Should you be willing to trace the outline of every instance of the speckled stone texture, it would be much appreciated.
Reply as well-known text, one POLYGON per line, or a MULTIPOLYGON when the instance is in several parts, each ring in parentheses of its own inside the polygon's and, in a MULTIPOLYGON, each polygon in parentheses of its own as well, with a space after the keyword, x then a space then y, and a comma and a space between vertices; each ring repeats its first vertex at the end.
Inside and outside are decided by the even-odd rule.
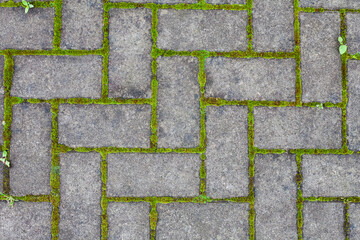
POLYGON ((60 98, 73 98, 77 97, 94 98, 101 98, 102 66, 102 56, 15 56, 14 59, 15 66, 14 71, 13 82, 11 90, 11 95, 26 98, 39 98, 43 99, 60 98))
POLYGON ((28 202, 18 202, 14 204, 13 208, 9 208, 8 204, 5 202, 0 202, 0 239, 42 239, 51 239, 51 217, 52 207, 50 203, 45 202, 41 203, 41 202, 36 203, 28 202))
POLYGON ((109 196, 117 197, 124 196, 135 197, 158 196, 189 197, 194 197, 198 195, 200 184, 200 179, 199 175, 201 160, 199 154, 178 154, 174 153, 156 154, 130 153, 125 154, 112 154, 108 155, 108 170, 107 191, 109 196))
POLYGON ((231 239, 235 240, 248 238, 248 203, 213 203, 205 204, 183 203, 173 203, 171 204, 159 204, 157 210, 158 210, 157 239, 161 240, 172 239, 210 239, 216 236, 216 239, 231 239))
POLYGON ((255 209, 256 213, 255 224, 257 239, 276 239, 280 240, 297 239, 297 223, 296 219, 297 215, 297 208, 296 204, 297 198, 297 186, 294 180, 297 170, 295 155, 275 155, 269 155, 256 155, 255 160, 255 180, 254 184, 255 192, 255 209))
POLYGON ((60 205, 59 239, 101 239, 101 228, 100 230, 102 209, 101 208, 101 189, 102 185, 101 178, 101 155, 98 153, 68 153, 60 155, 60 192, 61 196, 60 205))
POLYGON ((192 57, 173 57, 169 58, 158 58, 158 71, 157 78, 159 83, 158 88, 158 106, 157 110, 158 118, 158 147, 166 148, 195 147, 199 146, 200 136, 200 109, 199 111, 200 89, 198 79, 198 71, 199 67, 197 58, 192 57))
POLYGON ((275 149, 316 148, 333 148, 331 149, 341 148, 342 144, 341 123, 341 108, 327 108, 323 109, 311 108, 297 108, 289 107, 281 108, 255 107, 254 110, 254 138, 255 146, 260 148, 275 149))
POLYGON ((223 198, 244 196, 248 194, 248 170, 249 160, 248 156, 247 121, 248 108, 239 106, 229 106, 213 107, 207 107, 206 130, 207 138, 206 160, 207 180, 207 195, 214 198, 223 198))
POLYGON ((103 0, 63 0, 62 11, 62 25, 61 48, 66 49, 97 49, 102 47, 103 37, 103 0))
POLYGON ((141 239, 149 239, 150 233, 149 215, 150 211, 150 204, 145 202, 133 203, 123 203, 109 202, 107 211, 108 217, 108 240, 117 240, 120 238, 124 240, 141 239))
POLYGON ((300 38, 301 60, 302 97, 302 101, 307 102, 311 102, 315 101, 322 102, 331 102, 336 103, 342 101, 341 68, 341 59, 338 48, 339 47, 338 38, 340 35, 340 14, 335 12, 325 12, 323 13, 300 13, 300 38))
POLYGON ((109 13, 110 14, 109 25, 109 44, 110 48, 109 57, 109 97, 132 98, 151 98, 151 85, 152 75, 151 62, 152 64, 151 51, 152 44, 151 35, 151 9, 111 9, 109 13))
POLYGON ((246 12, 214 10, 207 11, 193 10, 184 10, 160 9, 158 15, 158 37, 157 46, 162 49, 169 49, 178 51, 197 50, 220 51, 243 50, 247 49, 246 32, 247 16, 246 12))
POLYGON ((294 59, 265 59, 261 58, 249 59, 221 58, 207 58, 206 63, 206 91, 205 95, 208 97, 217 97, 228 100, 257 100, 280 101, 295 101, 295 84, 296 78, 295 67, 296 63, 294 59))
POLYGON ((353 61, 349 60, 348 63, 348 104, 346 109, 347 119, 347 129, 348 133, 347 138, 350 150, 360 151, 360 61, 353 61))
POLYGON ((12 194, 20 196, 33 194, 31 195, 49 194, 51 190, 50 185, 51 153, 51 132, 52 126, 51 119, 50 104, 45 103, 41 104, 20 104, 13 107, 13 119, 11 127, 12 135, 11 134, 10 157, 11 164, 10 173, 11 177, 10 186, 12 194))
POLYGON ((149 147, 150 143, 150 129, 151 107, 147 105, 79 105, 64 104, 59 107, 59 142, 74 147, 109 147, 113 146, 118 147, 149 147))
POLYGON ((354 203, 349 205, 349 211, 348 209, 349 215, 350 229, 350 239, 356 239, 360 238, 360 206, 358 203, 354 203))
POLYGON ((0 49, 52 49, 53 45, 54 9, 49 8, 45 9, 37 8, 39 9, 31 9, 31 14, 24 14, 24 8, 0 8, 0 49))
MULTIPOLYGON (((347 36, 346 43, 348 46, 348 53, 353 54, 360 52, 360 14, 358 13, 347 13, 346 15, 347 29, 347 36)), ((360 9, 360 2, 358 2, 359 6, 360 9)))
POLYGON ((345 239, 345 236, 343 228, 344 222, 344 204, 340 202, 305 202, 303 209, 303 239, 310 240, 326 239, 331 240, 345 239))
POLYGON ((315 196, 328 196, 332 197, 341 196, 356 196, 360 195, 360 155, 356 154, 357 155, 302 155, 302 175, 303 173, 302 192, 304 197, 315 196))
POLYGON ((253 22, 252 20, 253 27, 253 46, 255 51, 262 52, 276 51, 291 52, 295 48, 294 39, 294 11, 293 0, 281 0, 263 1, 253 0, 253 22))
POLYGON ((331 9, 352 8, 359 9, 360 7, 360 2, 357 0, 300 0, 299 3, 300 3, 300 7, 307 7, 322 8, 331 9))

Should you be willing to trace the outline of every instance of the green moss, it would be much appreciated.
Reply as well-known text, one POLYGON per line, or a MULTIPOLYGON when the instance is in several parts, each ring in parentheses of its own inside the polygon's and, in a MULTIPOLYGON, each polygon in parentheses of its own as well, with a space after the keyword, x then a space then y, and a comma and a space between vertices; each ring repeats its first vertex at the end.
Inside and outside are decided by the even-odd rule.
POLYGON ((253 0, 247 0, 248 14, 248 20, 247 31, 248 47, 248 51, 251 52, 253 51, 252 41, 253 37, 253 28, 252 23, 253 19, 252 12, 253 4, 253 0))
POLYGON ((296 156, 297 168, 297 172, 295 180, 296 180, 297 188, 298 189, 297 196, 297 225, 298 239, 302 239, 302 234, 303 218, 302 214, 303 208, 303 200, 301 188, 302 180, 303 180, 302 173, 302 167, 301 163, 302 159, 302 155, 301 153, 297 153, 296 156))
POLYGON ((155 240, 156 230, 157 221, 158 217, 157 208, 157 204, 155 203, 151 203, 151 208, 149 216, 150 225, 151 233, 151 240, 155 240))
POLYGON ((56 49, 60 49, 61 41, 61 37, 62 19, 62 0, 55 0, 52 5, 53 5, 55 9, 54 27, 54 31, 53 48, 56 49))
POLYGON ((101 155, 102 157, 101 168, 101 172, 102 188, 101 207, 102 208, 101 223, 101 238, 102 240, 106 240, 108 236, 108 218, 107 214, 108 200, 106 194, 107 174, 107 163, 106 159, 107 157, 107 153, 103 153, 102 151, 101 155))
POLYGON ((349 240, 350 234, 350 227, 349 210, 349 203, 347 202, 345 202, 344 210, 345 214, 345 219, 343 227, 344 227, 345 239, 348 240, 349 240))
POLYGON ((249 239, 255 240, 255 200, 254 185, 255 167, 255 163, 254 161, 255 157, 254 136, 254 107, 253 102, 249 101, 249 106, 248 104, 249 109, 248 116, 248 137, 249 159, 249 208, 250 206, 249 215, 249 239))

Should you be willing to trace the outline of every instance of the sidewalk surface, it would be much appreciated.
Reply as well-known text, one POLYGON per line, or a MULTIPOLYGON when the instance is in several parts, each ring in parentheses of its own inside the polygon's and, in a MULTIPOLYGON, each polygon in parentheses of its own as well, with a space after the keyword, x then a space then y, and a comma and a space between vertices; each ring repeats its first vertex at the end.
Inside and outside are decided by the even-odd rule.
POLYGON ((40 0, 29 3, 34 6, 25 14, 25 4, 20 0, 8 1, 0 0, 0 107, 0 144, 5 156, 0 160, 11 165, 0 164, 0 240, 78 239, 165 240, 254 239, 289 240, 293 239, 318 240, 360 239, 360 52, 360 0, 354 0, 40 0))

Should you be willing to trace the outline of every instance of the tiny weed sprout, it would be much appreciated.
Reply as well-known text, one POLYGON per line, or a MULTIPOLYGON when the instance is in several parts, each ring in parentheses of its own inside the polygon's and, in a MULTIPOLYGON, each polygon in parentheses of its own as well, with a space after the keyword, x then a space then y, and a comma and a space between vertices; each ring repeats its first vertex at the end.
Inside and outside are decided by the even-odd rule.
POLYGON ((347 48, 348 47, 344 44, 343 43, 343 39, 342 37, 338 37, 338 40, 340 44, 339 51, 342 56, 345 52, 346 54, 347 48))
POLYGON ((0 159, 1 162, 8 167, 10 167, 10 162, 6 159, 7 155, 7 152, 5 151, 3 151, 3 154, 1 158, 0 159))
POLYGON ((323 110, 323 104, 317 104, 316 107, 321 110, 322 108, 323 110))
POLYGON ((22 0, 23 7, 25 8, 25 14, 28 13, 29 9, 34 7, 34 6, 25 0, 22 0))
POLYGON ((17 201, 19 200, 14 199, 12 196, 4 194, 5 193, 0 192, 0 195, 4 197, 5 197, 5 199, 8 203, 9 204, 9 208, 11 208, 16 200, 17 201))

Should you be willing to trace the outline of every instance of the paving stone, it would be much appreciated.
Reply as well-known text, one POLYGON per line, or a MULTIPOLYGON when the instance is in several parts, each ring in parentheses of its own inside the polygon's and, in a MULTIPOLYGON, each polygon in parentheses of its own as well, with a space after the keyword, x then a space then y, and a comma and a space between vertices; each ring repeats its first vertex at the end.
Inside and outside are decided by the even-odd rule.
POLYGON ((302 97, 302 102, 311 102, 315 101, 322 102, 332 102, 334 103, 341 102, 342 98, 342 87, 341 83, 342 79, 341 72, 341 56, 338 49, 339 47, 338 38, 340 35, 340 14, 332 12, 326 12, 322 13, 300 13, 300 38, 301 60, 302 97))
POLYGON ((219 97, 228 100, 257 100, 280 101, 295 101, 296 72, 295 71, 296 64, 295 59, 270 59, 256 58, 252 59, 224 58, 207 58, 206 63, 206 91, 205 95, 208 97, 219 97))
POLYGON ((11 90, 11 95, 24 98, 40 98, 44 99, 59 98, 85 97, 90 98, 101 98, 102 70, 102 56, 88 55, 90 56, 14 56, 14 69, 13 82, 11 90))
POLYGON ((16 202, 10 209, 8 203, 4 202, 0 202, 0 239, 36 239, 40 240, 51 239, 51 217, 52 207, 50 203, 30 202, 16 202))
POLYGON ((108 240, 116 240, 120 239, 124 240, 141 239, 149 239, 150 235, 150 223, 149 219, 150 209, 150 204, 145 202, 131 203, 127 203, 109 202, 107 210, 108 220, 108 240))
POLYGON ((348 60, 348 73, 347 77, 348 83, 347 87, 348 95, 348 102, 346 111, 347 133, 348 147, 352 150, 360 150, 360 62, 358 61, 348 60))
POLYGON ((107 147, 111 146, 116 147, 149 147, 150 143, 150 137, 151 105, 86 105, 64 104, 59 106, 59 142, 72 147, 107 147))
MULTIPOLYGON (((360 14, 358 13, 347 13, 346 16, 346 21, 347 27, 346 31, 347 31, 346 45, 348 46, 348 53, 353 54, 357 54, 355 53, 360 52, 360 14)), ((359 1, 359 7, 357 8, 360 8, 360 3, 359 1)))
POLYGON ((285 149, 308 148, 335 149, 341 148, 342 144, 341 121, 341 108, 326 108, 321 110, 316 108, 308 108, 304 107, 300 108, 292 107, 278 107, 274 108, 268 107, 254 107, 254 129, 255 133, 254 138, 255 146, 259 148, 276 149, 280 148, 285 149))
POLYGON ((102 185, 101 176, 101 155, 98 153, 77 153, 73 152, 60 155, 60 193, 61 197, 59 210, 60 214, 59 231, 59 239, 101 239, 101 213, 102 215, 101 202, 102 185))
POLYGON ((160 240, 175 239, 192 239, 196 240, 203 239, 213 239, 215 235, 217 240, 224 239, 248 239, 248 212, 249 208, 247 203, 211 203, 205 204, 183 203, 173 203, 169 204, 158 204, 158 220, 156 232, 156 239, 160 240))
POLYGON ((200 89, 198 79, 198 73, 199 67, 197 58, 191 57, 166 57, 164 58, 158 58, 158 68, 157 72, 158 88, 158 103, 157 107, 158 121, 158 147, 165 148, 182 148, 198 147, 200 139, 200 120, 201 116, 199 107, 200 95, 200 89))
POLYGON ((304 202, 303 211, 303 240, 316 240, 321 239, 334 240, 345 239, 343 227, 345 217, 344 214, 344 207, 343 203, 335 202, 304 202))
POLYGON ((34 195, 49 194, 51 190, 50 185, 51 155, 51 140, 52 118, 50 110, 50 104, 45 104, 19 104, 13 106, 13 112, 11 129, 12 133, 11 137, 10 154, 11 167, 10 170, 10 186, 12 194, 20 196, 30 194, 34 195))
POLYGON ((54 9, 50 8, 35 8, 30 10, 32 14, 24 14, 24 8, 10 8, 2 7, 0 10, 0 49, 52 49, 53 43, 54 9))
POLYGON ((97 49, 102 48, 103 36, 103 0, 80 0, 76 1, 70 0, 63 0, 62 9, 62 25, 61 44, 61 48, 66 49, 97 49))
MULTIPOLYGON (((2 123, 4 120, 4 103, 5 91, 3 85, 3 80, 4 78, 3 73, 5 65, 5 59, 4 57, 0 55, 0 122, 2 123)), ((3 124, 0 124, 0 143, 2 146, 3 142, 3 124)), ((1 172, 0 174, 1 176, 1 172)))
POLYGON ((320 8, 331 9, 350 8, 359 9, 360 7, 360 2, 357 0, 330 0, 332 1, 326 0, 300 0, 300 7, 311 7, 320 8))
POLYGON ((360 155, 302 155, 302 170, 303 180, 302 184, 303 194, 304 197, 313 196, 356 196, 360 195, 360 155))
POLYGON ((199 10, 186 10, 164 9, 160 9, 158 13, 158 33, 157 46, 162 49, 169 49, 178 51, 185 50, 199 50, 218 51, 247 50, 247 33, 246 29, 247 25, 247 11, 234 11, 212 10, 207 11, 199 10))
POLYGON ((286 51, 290 52, 294 50, 294 11, 293 0, 283 0, 261 1, 253 1, 253 19, 252 23, 253 27, 253 39, 252 43, 255 51, 261 52, 280 51, 286 51))
POLYGON ((358 204, 349 204, 349 209, 348 211, 349 215, 350 229, 349 239, 353 240, 358 239, 360 238, 360 205, 358 204))
POLYGON ((152 61, 151 52, 152 47, 151 30, 152 22, 151 9, 142 9, 111 9, 109 21, 109 42, 110 46, 109 61, 109 97, 134 98, 150 98, 152 93, 151 89, 152 73, 151 65, 152 61))
POLYGON ((226 198, 244 196, 248 196, 249 175, 248 168, 249 164, 248 151, 248 124, 247 120, 248 108, 240 106, 223 106, 219 107, 207 107, 206 130, 207 138, 206 161, 207 180, 206 189, 207 195, 213 198, 226 198))
POLYGON ((285 154, 279 155, 274 154, 268 155, 257 154, 255 158, 255 180, 254 184, 255 192, 255 208, 256 214, 255 223, 256 235, 257 239, 285 239, 297 239, 297 185, 294 180, 297 172, 297 167, 295 155, 289 155, 285 154))
POLYGON ((199 154, 178 154, 174 153, 160 154, 128 153, 122 154, 112 154, 108 155, 108 169, 107 192, 108 196, 129 196, 133 197, 156 196, 191 197, 198 196, 200 187, 200 178, 199 176, 201 161, 199 154))
POLYGON ((245 0, 207 0, 206 2, 209 4, 246 4, 247 1, 245 0))
POLYGON ((111 0, 111 2, 126 2, 143 3, 149 3, 166 4, 164 3, 169 4, 184 3, 191 4, 198 3, 198 0, 111 0))

